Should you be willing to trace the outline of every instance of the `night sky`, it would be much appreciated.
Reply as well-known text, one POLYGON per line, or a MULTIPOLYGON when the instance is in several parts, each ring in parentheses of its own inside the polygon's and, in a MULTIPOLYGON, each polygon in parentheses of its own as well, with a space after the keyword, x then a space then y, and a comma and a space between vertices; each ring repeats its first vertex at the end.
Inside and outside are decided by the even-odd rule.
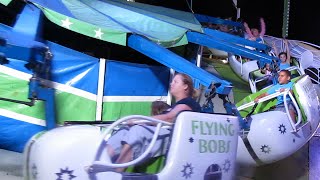
MULTIPOLYGON (((318 35, 320 31, 320 23, 319 25, 320 16, 318 12, 319 8, 316 4, 317 0, 291 0, 289 26, 289 34, 287 38, 305 41, 320 45, 320 35, 318 35)), ((265 20, 267 28, 267 35, 282 37, 282 24, 284 0, 238 0, 238 5, 241 9, 241 18, 248 23, 250 27, 260 27, 259 22, 259 17, 263 17, 265 20)), ((224 18, 231 17, 236 18, 236 10, 233 5, 233 0, 167 0, 136 0, 136 2, 140 2, 162 6, 186 11, 190 11, 186 2, 192 3, 192 9, 194 13, 210 15, 210 16, 224 18)))

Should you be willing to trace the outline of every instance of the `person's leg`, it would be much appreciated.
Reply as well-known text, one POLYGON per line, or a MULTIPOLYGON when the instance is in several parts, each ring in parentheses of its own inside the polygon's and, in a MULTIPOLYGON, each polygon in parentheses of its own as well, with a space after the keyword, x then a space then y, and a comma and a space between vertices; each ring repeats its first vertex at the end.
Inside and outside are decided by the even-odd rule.
MULTIPOLYGON (((144 126, 136 125, 131 127, 129 131, 127 136, 123 139, 122 144, 122 148, 119 156, 117 160, 116 159, 116 163, 120 164, 125 163, 137 158, 139 156, 144 152, 146 147, 150 142, 154 133, 155 127, 156 126, 144 126)), ((157 153, 162 146, 162 142, 164 138, 169 137, 170 131, 165 129, 161 129, 159 135, 159 136, 155 144, 150 153, 150 155, 153 155, 157 153)), ((116 172, 122 172, 126 169, 124 168, 117 168, 116 172)))
MULTIPOLYGON (((117 160, 116 161, 117 164, 120 164, 128 162, 132 160, 133 158, 133 152, 131 146, 129 144, 125 143, 122 147, 120 154, 117 160)), ((117 168, 116 171, 119 172, 123 172, 126 168, 117 168)))
POLYGON ((107 141, 106 147, 107 151, 108 154, 112 162, 116 162, 115 161, 117 157, 120 153, 122 146, 121 141, 127 136, 129 129, 128 127, 125 127, 121 128, 113 134, 112 135, 107 141))
MULTIPOLYGON (((144 138, 145 140, 145 135, 147 134, 146 129, 139 125, 133 125, 135 126, 131 126, 128 130, 126 136, 123 137, 120 142, 121 144, 121 149, 118 157, 115 162, 115 163, 120 164, 122 164, 130 161, 133 160, 135 155, 137 154, 141 154, 140 152, 142 148, 143 143, 142 142, 144 138)), ((126 168, 117 168, 116 170, 117 172, 121 172, 125 171, 126 168)))
POLYGON ((110 158, 115 156, 115 150, 111 145, 107 144, 106 146, 108 155, 109 155, 110 159, 112 159, 110 158))
POLYGON ((297 116, 296 117, 296 113, 297 115, 296 110, 292 102, 291 101, 288 105, 289 113, 291 118, 294 123, 298 122, 297 121, 296 118, 297 116))
POLYGON ((294 110, 292 109, 289 110, 290 116, 291 118, 294 123, 298 122, 297 121, 296 118, 296 114, 294 110))
MULTIPOLYGON (((296 112, 294 107, 292 103, 288 103, 288 108, 289 114, 293 122, 295 123, 297 122, 296 119, 296 112)), ((274 109, 276 111, 281 111, 285 113, 287 113, 285 108, 283 104, 282 106, 279 106, 274 109)))

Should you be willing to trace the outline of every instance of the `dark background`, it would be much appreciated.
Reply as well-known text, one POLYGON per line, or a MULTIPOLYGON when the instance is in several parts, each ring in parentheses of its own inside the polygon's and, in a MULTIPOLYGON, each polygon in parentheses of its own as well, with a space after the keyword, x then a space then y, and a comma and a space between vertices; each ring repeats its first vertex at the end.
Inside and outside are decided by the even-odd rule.
MULTIPOLYGON (((320 18, 319 9, 317 5, 317 0, 291 0, 290 4, 289 33, 288 39, 293 39, 305 41, 315 44, 320 45, 320 37, 318 34, 320 31, 320 26, 319 22, 320 18)), ((266 34, 271 36, 282 37, 282 22, 283 16, 284 0, 238 0, 238 5, 241 9, 241 18, 248 23, 250 27, 260 27, 258 18, 263 17, 266 23, 266 34)), ((234 21, 236 18, 236 11, 232 0, 167 0, 136 0, 136 2, 140 2, 162 6, 187 11, 191 11, 187 4, 192 2, 192 9, 194 13, 210 15, 210 16, 224 18, 233 17, 234 21)))

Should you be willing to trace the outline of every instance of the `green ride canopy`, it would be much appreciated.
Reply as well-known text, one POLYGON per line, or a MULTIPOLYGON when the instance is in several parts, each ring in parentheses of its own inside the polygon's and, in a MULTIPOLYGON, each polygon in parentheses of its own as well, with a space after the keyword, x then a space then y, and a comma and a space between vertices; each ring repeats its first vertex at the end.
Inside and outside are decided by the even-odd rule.
MULTIPOLYGON (((162 7, 132 2, 116 0, 65 0, 29 0, 33 3, 38 6, 49 20, 60 26, 75 32, 91 37, 105 41, 126 46, 127 33, 138 34, 147 38, 163 46, 168 47, 183 45, 188 43, 185 33, 189 30, 200 32, 202 32, 201 26, 192 13, 175 10, 162 7)), ((0 0, 1 4, 7 4, 11 1, 5 0, 0 0)))

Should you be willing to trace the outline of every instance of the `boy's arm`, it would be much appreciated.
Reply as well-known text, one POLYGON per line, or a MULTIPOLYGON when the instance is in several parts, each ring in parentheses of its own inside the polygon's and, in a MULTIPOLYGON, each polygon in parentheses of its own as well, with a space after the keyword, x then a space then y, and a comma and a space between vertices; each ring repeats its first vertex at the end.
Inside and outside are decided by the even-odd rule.
POLYGON ((269 95, 267 92, 262 94, 261 94, 254 99, 254 102, 257 103, 259 99, 260 99, 264 97, 269 95))

